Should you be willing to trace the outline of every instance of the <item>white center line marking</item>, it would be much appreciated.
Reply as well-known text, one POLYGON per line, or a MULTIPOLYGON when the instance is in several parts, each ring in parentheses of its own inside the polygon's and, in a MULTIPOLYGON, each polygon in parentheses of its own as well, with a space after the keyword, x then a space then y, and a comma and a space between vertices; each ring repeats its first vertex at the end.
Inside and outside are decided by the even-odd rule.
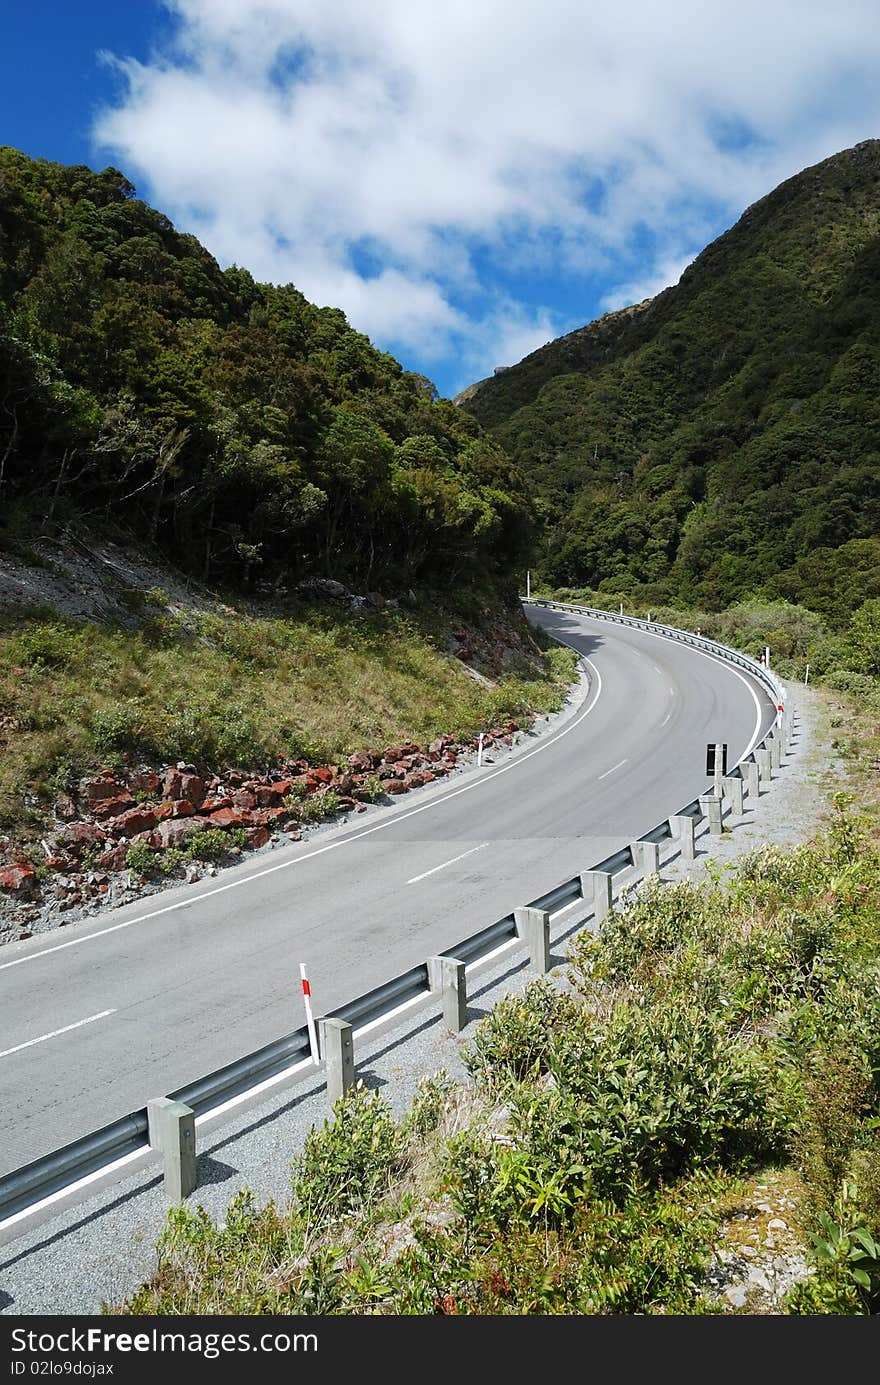
POLYGON ((8 1049, 0 1053, 0 1059, 58 1036, 79 1028, 116 1013, 116 1009, 109 1009, 76 1022, 8 1049))
MULTIPOLYGON (((422 805, 391 817, 363 830, 273 866, 259 870, 225 884, 89 934, 83 935, 0 964, 0 971, 39 959, 181 909, 192 908, 207 899, 254 882, 365 838, 446 803, 462 794, 481 788, 499 776, 513 770, 556 744, 578 727, 596 706, 602 691, 602 679, 596 666, 586 655, 580 654, 582 661, 590 666, 596 678, 596 689, 587 706, 576 718, 541 744, 494 770, 483 778, 469 782, 422 805)), ((557 637, 562 644, 569 643, 557 637)))
POLYGON ((607 777, 628 762, 628 758, 625 758, 598 777, 597 782, 598 782, 607 777))
POLYGON ((421 874, 406 881, 406 885, 416 883, 484 848, 490 843, 485 842, 464 852, 457 856, 421 874))

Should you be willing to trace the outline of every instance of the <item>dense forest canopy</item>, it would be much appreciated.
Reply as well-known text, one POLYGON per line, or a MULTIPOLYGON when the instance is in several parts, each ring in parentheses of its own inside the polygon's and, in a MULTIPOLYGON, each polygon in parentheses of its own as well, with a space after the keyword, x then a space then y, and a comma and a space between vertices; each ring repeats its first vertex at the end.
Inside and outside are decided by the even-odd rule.
POLYGON ((678 285, 631 309, 616 312, 533 353, 518 365, 472 387, 455 401, 483 424, 529 476, 544 523, 539 568, 550 584, 638 595, 651 602, 700 603, 717 609, 754 592, 802 602, 841 622, 864 598, 880 596, 880 143, 870 140, 804 171, 754 205, 686 270, 678 285))
POLYGON ((340 310, 312 305, 294 287, 257 283, 245 268, 222 269, 193 236, 178 233, 167 218, 134 196, 133 186, 115 168, 66 167, 0 147, 0 537, 34 514, 52 522, 72 513, 119 523, 138 540, 154 543, 177 565, 208 580, 247 581, 256 570, 272 581, 322 574, 364 584, 469 581, 511 582, 525 563, 532 530, 524 480, 474 420, 351 328, 340 310))

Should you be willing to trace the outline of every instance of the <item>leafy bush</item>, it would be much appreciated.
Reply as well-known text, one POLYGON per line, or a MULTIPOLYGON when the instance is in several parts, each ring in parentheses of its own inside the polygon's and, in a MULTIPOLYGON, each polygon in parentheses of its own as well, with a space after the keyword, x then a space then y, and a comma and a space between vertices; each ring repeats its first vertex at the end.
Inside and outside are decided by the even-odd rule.
POLYGON ((334 791, 329 789, 312 795, 300 803, 298 811, 300 819, 304 822, 319 822, 324 821, 332 817, 339 811, 340 795, 334 791))
POLYGON ((156 854, 145 841, 138 841, 131 844, 128 848, 126 855, 126 863, 128 868, 145 877, 151 873, 157 866, 156 854))
POLYGON ((192 860, 214 861, 223 856, 233 845, 243 847, 246 841, 246 833, 244 829, 234 827, 230 829, 210 828, 200 832, 188 842, 185 855, 192 860))
POLYGON ((385 795, 385 789, 382 780, 374 775, 367 775, 354 796, 372 803, 380 801, 385 795))
POLYGON ((311 1225, 341 1216, 357 1207, 369 1204, 388 1190, 394 1172, 402 1160, 402 1142, 389 1107, 378 1091, 369 1091, 360 1080, 333 1106, 333 1118, 320 1128, 313 1127, 306 1137, 302 1152, 292 1163, 292 1193, 297 1206, 311 1225))
POLYGON ((478 1026, 472 1042, 463 1059, 468 1071, 491 1090, 499 1089, 545 1070, 558 1031, 572 1025, 577 1018, 573 999, 560 993, 547 978, 541 977, 529 983, 522 995, 503 996, 478 1026))

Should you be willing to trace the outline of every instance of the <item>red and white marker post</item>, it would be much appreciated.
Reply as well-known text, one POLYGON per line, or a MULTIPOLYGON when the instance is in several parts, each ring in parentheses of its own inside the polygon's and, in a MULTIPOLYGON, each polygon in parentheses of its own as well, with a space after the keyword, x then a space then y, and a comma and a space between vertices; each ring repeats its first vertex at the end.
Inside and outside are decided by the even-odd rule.
POLYGON ((777 706, 776 726, 781 727, 783 719, 784 707, 783 703, 779 702, 777 706))
POLYGON ((319 1056, 317 1038, 314 1019, 312 1010, 310 984, 307 978, 305 964, 301 962, 300 966, 302 990, 308 1030, 311 1056, 314 1066, 319 1066, 319 1056))

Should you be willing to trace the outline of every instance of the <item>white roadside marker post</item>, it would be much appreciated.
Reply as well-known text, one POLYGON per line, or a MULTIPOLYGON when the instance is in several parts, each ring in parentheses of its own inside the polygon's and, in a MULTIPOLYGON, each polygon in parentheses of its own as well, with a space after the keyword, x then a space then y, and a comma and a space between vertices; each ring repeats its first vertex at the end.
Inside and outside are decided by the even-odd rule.
POLYGON ((308 1030, 311 1056, 313 1064, 317 1067, 320 1061, 316 1031, 311 1002, 310 985, 306 973, 305 963, 300 963, 301 983, 308 1030))
POLYGON ((477 767, 481 767, 483 754, 483 733, 480 731, 478 738, 477 767))

